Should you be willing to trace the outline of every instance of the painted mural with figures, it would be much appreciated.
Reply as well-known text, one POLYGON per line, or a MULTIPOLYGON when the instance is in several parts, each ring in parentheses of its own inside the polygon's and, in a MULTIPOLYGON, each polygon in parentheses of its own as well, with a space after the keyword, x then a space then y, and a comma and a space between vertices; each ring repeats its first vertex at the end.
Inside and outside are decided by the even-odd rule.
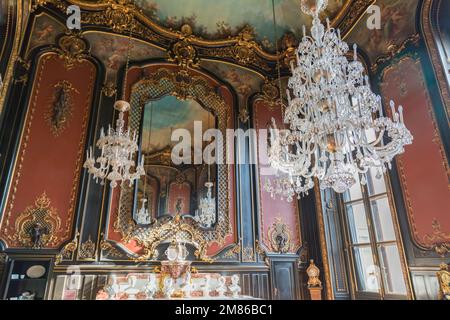
POLYGON ((379 6, 381 10, 381 29, 368 30, 367 25, 367 20, 368 16, 363 17, 350 34, 347 39, 350 43, 357 43, 369 57, 373 64, 379 56, 395 53, 400 45, 409 37, 417 32, 415 27, 416 19, 415 13, 418 5, 418 0, 410 0, 406 1, 396 0, 386 0, 382 1, 378 0, 374 4, 379 6))
MULTIPOLYGON (((221 39, 236 35, 246 26, 250 26, 253 30, 257 40, 268 50, 274 50, 274 44, 275 34, 272 22, 273 21, 272 0, 230 0, 222 2, 203 0, 197 0, 181 3, 177 0, 166 0, 162 1, 148 0, 136 0, 137 4, 147 16, 168 28, 178 29, 184 24, 188 24, 193 27, 194 34, 201 36, 207 39, 221 39), (240 13, 236 14, 235 8, 239 8, 240 13)), ((310 25, 310 19, 299 10, 291 10, 299 5, 297 0, 275 0, 275 10, 278 17, 278 24, 279 34, 289 31, 299 35, 303 24, 310 25)), ((348 0, 330 0, 326 14, 331 18, 336 16, 348 0)))

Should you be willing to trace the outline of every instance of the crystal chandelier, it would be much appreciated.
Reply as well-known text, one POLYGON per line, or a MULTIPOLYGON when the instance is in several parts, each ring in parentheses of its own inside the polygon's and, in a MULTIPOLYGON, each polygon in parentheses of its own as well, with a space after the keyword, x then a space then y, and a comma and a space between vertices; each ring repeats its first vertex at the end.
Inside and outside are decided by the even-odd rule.
POLYGON ((216 213, 216 203, 215 198, 212 197, 212 188, 214 184, 211 182, 205 182, 205 186, 207 189, 207 194, 206 198, 200 198, 199 210, 196 214, 195 219, 198 223, 204 227, 209 228, 215 223, 216 213))
POLYGON ((129 68, 132 35, 130 29, 126 63, 123 95, 122 99, 115 102, 114 107, 119 113, 115 128, 109 127, 106 136, 102 127, 100 137, 96 145, 101 151, 101 155, 95 160, 92 146, 87 152, 87 158, 84 164, 84 168, 88 169, 89 174, 93 175, 97 182, 104 184, 105 180, 109 180, 111 188, 115 188, 119 183, 124 183, 128 181, 131 188, 135 180, 145 174, 144 165, 144 157, 142 157, 141 163, 136 165, 134 158, 138 147, 138 136, 135 130, 132 134, 129 129, 126 128, 124 116, 130 109, 130 103, 125 100, 125 95, 127 80, 127 75, 129 68))
MULTIPOLYGON (((208 158, 208 181, 204 184, 207 189, 207 193, 206 198, 200 198, 199 210, 196 212, 195 219, 198 223, 204 227, 208 228, 212 227, 216 220, 216 203, 215 198, 212 197, 212 187, 215 185, 211 181, 211 170, 210 165, 211 161, 208 158)), ((208 114, 208 128, 210 128, 210 118, 208 114)))
POLYGON ((149 201, 145 198, 142 198, 141 201, 141 206, 139 210, 136 213, 134 218, 137 224, 140 225, 147 225, 152 223, 152 219, 148 209, 148 205, 145 204, 149 201))
POLYGON ((109 126, 106 136, 103 127, 101 130, 100 137, 96 145, 101 151, 101 155, 95 160, 92 146, 87 153, 87 159, 83 166, 93 175, 98 183, 99 179, 102 185, 106 179, 110 181, 110 187, 115 188, 119 182, 123 183, 128 181, 131 186, 135 180, 145 173, 144 168, 144 157, 138 166, 135 165, 134 155, 138 149, 138 137, 136 132, 130 133, 130 129, 125 129, 124 113, 129 110, 130 104, 126 101, 120 100, 115 103, 114 108, 120 113, 114 129, 109 126), (95 164, 99 164, 98 168, 95 164))
POLYGON ((296 52, 296 66, 292 61, 291 66, 292 75, 288 83, 288 103, 284 115, 284 122, 288 128, 284 130, 278 130, 273 119, 273 126, 270 131, 269 163, 282 174, 273 182, 267 179, 265 188, 273 197, 278 196, 291 202, 295 196, 299 197, 315 186, 313 178, 318 178, 321 189, 332 188, 339 193, 343 193, 354 185, 359 174, 362 185, 366 183, 366 174, 369 168, 377 168, 377 177, 390 168, 393 157, 404 152, 404 146, 412 143, 413 138, 403 121, 402 106, 396 112, 394 102, 390 102, 392 118, 383 116, 383 108, 380 96, 375 95, 371 90, 368 77, 364 75, 364 68, 357 56, 357 48, 354 44, 353 61, 349 62, 346 57, 349 47, 341 38, 340 31, 330 27, 328 18, 326 27, 320 22, 319 13, 327 6, 327 0, 301 0, 302 12, 313 17, 311 36, 307 36, 303 26, 303 37, 296 52))

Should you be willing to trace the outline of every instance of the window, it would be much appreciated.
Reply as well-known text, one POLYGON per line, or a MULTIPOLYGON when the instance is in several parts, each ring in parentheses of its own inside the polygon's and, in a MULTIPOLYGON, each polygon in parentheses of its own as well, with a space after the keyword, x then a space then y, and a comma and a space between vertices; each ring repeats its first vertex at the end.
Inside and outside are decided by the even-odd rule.
POLYGON ((400 244, 396 236, 392 210, 385 178, 377 169, 369 169, 366 185, 362 186, 359 182, 341 196, 344 222, 347 231, 349 250, 349 256, 357 298, 363 296, 374 296, 383 298, 387 296, 398 297, 407 295, 406 282, 399 249, 400 244))

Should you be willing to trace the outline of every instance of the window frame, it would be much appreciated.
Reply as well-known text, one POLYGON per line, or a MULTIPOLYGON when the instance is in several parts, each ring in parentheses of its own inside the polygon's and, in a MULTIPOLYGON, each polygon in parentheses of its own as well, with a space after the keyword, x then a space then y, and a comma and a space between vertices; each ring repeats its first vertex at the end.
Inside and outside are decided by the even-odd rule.
POLYGON ((410 278, 405 256, 396 209, 393 200, 392 188, 391 186, 389 174, 383 174, 386 190, 382 192, 370 195, 367 184, 361 186, 361 198, 345 201, 344 194, 336 194, 338 205, 339 216, 343 227, 344 241, 344 246, 347 253, 346 257, 351 285, 353 299, 369 299, 384 300, 393 299, 397 300, 406 299, 412 299, 411 286, 410 278), (398 250, 403 279, 406 290, 405 294, 397 294, 387 293, 385 287, 385 275, 382 267, 379 250, 382 245, 390 245, 395 244, 398 250), (379 288, 378 292, 362 291, 358 286, 358 279, 356 261, 354 252, 354 248, 371 247, 373 263, 380 269, 378 277, 379 288), (370 201, 387 198, 390 210, 390 215, 395 236, 395 240, 377 241, 373 213, 370 201), (364 208, 370 243, 353 243, 352 239, 348 214, 347 205, 357 203, 362 201, 364 208))

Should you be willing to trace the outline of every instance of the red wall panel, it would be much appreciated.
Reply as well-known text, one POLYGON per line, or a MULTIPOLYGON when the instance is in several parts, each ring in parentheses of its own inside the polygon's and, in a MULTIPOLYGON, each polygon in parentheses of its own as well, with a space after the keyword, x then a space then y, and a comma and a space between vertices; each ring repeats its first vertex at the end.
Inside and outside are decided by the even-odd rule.
POLYGON ((391 99, 404 106, 404 120, 406 125, 410 130, 414 138, 413 144, 406 147, 405 153, 397 157, 397 163, 413 239, 421 247, 430 248, 440 243, 450 242, 450 194, 448 161, 446 157, 427 88, 426 89, 423 72, 419 61, 406 56, 399 63, 388 68, 383 75, 381 89, 386 104, 391 99))
POLYGON ((267 178, 273 180, 276 176, 264 174, 264 170, 270 167, 268 163, 267 149, 264 147, 266 136, 260 134, 260 130, 264 130, 268 129, 272 118, 276 120, 278 127, 282 123, 281 118, 281 109, 279 106, 271 107, 265 102, 261 100, 257 100, 254 105, 253 113, 254 121, 254 126, 258 134, 258 160, 260 199, 260 232, 264 246, 270 251, 274 251, 273 250, 269 236, 270 229, 277 219, 288 226, 291 236, 290 240, 291 244, 289 252, 294 254, 301 246, 300 223, 299 210, 296 199, 290 203, 277 197, 273 199, 270 194, 263 189, 267 178))
POLYGON ((55 234, 55 240, 47 244, 47 248, 58 248, 65 242, 73 237, 71 233, 77 200, 79 180, 85 148, 85 143, 96 75, 96 66, 87 60, 75 64, 73 68, 66 69, 63 60, 55 53, 47 53, 39 58, 34 82, 20 141, 20 146, 15 164, 1 226, 0 237, 10 247, 18 247, 22 246, 17 236, 19 226, 16 221, 27 209, 35 206, 35 201, 45 193, 53 211, 59 218, 61 223, 55 234), (47 119, 53 103, 55 94, 55 86, 62 81, 67 81, 73 87, 71 112, 67 119, 65 128, 57 135, 52 134, 51 126, 47 119))

